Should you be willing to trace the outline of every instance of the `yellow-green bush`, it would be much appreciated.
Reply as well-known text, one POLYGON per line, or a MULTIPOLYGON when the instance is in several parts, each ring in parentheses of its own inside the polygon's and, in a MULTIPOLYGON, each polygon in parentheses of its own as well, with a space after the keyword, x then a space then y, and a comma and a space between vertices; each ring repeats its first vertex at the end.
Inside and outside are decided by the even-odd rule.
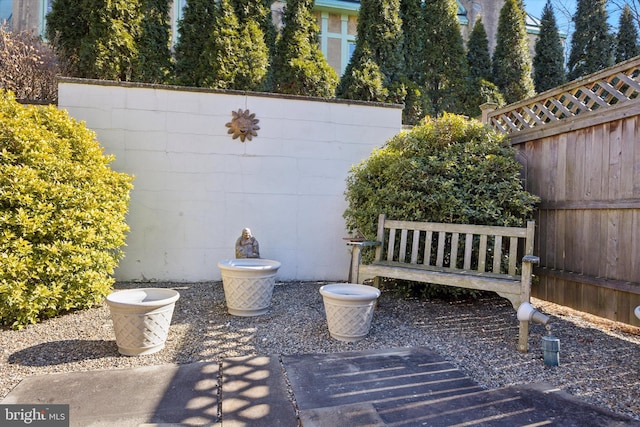
POLYGON ((128 227, 125 220, 133 177, 112 170, 109 165, 114 158, 104 155, 92 131, 54 107, 21 106, 10 92, 0 90, 0 323, 16 328, 75 309, 88 308, 100 302, 111 291, 114 280, 112 274, 123 254, 120 248, 124 245, 128 227))

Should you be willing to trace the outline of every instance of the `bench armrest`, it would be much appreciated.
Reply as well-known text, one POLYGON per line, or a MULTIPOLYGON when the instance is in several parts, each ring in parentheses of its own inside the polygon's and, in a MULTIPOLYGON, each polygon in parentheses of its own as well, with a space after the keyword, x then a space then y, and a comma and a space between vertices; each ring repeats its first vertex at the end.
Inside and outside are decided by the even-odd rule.
POLYGON ((350 241, 346 244, 353 246, 365 247, 372 246, 378 246, 382 243, 378 241, 350 241))
POLYGON ((527 255, 523 257, 522 261, 525 262, 536 264, 539 264, 540 262, 540 258, 537 256, 531 255, 527 255))

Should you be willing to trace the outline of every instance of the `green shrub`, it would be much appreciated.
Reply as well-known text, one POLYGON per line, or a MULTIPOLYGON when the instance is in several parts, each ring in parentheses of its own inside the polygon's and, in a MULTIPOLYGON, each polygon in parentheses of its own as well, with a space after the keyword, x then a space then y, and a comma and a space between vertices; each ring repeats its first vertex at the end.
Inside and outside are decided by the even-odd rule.
POLYGON ((125 222, 132 177, 110 170, 109 163, 114 159, 104 155, 93 132, 54 107, 20 106, 9 91, 0 93, 0 249, 0 323, 17 328, 74 309, 88 308, 100 302, 111 290, 114 280, 111 276, 123 254, 121 250, 128 227, 125 222))
POLYGON ((389 219, 403 220, 479 224, 507 226, 523 226, 527 219, 531 218, 538 197, 525 192, 520 181, 520 165, 515 159, 515 152, 509 145, 504 136, 474 120, 468 120, 462 116, 445 113, 440 119, 426 119, 422 124, 395 136, 363 162, 353 167, 347 179, 346 199, 348 203, 344 216, 349 231, 373 241, 376 237, 378 214, 385 213, 389 219))

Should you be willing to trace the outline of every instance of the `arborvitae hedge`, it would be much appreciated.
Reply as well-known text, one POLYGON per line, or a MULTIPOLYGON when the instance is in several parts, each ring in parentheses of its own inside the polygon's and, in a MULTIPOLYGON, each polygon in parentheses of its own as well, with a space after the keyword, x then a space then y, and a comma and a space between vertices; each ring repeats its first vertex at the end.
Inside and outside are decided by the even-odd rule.
POLYGON ((112 157, 104 155, 94 133, 54 107, 21 106, 11 93, 2 91, 0 95, 0 236, 0 324, 17 328, 74 309, 88 308, 100 302, 111 291, 114 280, 111 276, 123 254, 121 250, 128 227, 125 220, 133 177, 109 169, 112 157))

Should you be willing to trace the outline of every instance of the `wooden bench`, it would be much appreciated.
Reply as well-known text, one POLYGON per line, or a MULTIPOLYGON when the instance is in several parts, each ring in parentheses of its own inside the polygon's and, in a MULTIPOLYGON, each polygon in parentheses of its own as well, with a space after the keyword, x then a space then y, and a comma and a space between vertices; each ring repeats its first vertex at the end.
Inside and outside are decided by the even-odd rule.
MULTIPOLYGON (((378 280, 382 277, 481 290, 492 291, 509 300, 516 311, 522 303, 530 301, 532 265, 539 262, 539 258, 533 255, 535 221, 528 221, 526 228, 477 225, 419 222, 390 220, 382 213, 379 218, 376 242, 348 242, 353 246, 350 281, 361 284, 368 279, 375 279, 375 287, 379 284, 378 280), (375 247, 375 257, 371 264, 362 264, 362 250, 366 247, 375 247)), ((528 351, 528 321, 521 321, 519 325, 518 351, 528 351)))

